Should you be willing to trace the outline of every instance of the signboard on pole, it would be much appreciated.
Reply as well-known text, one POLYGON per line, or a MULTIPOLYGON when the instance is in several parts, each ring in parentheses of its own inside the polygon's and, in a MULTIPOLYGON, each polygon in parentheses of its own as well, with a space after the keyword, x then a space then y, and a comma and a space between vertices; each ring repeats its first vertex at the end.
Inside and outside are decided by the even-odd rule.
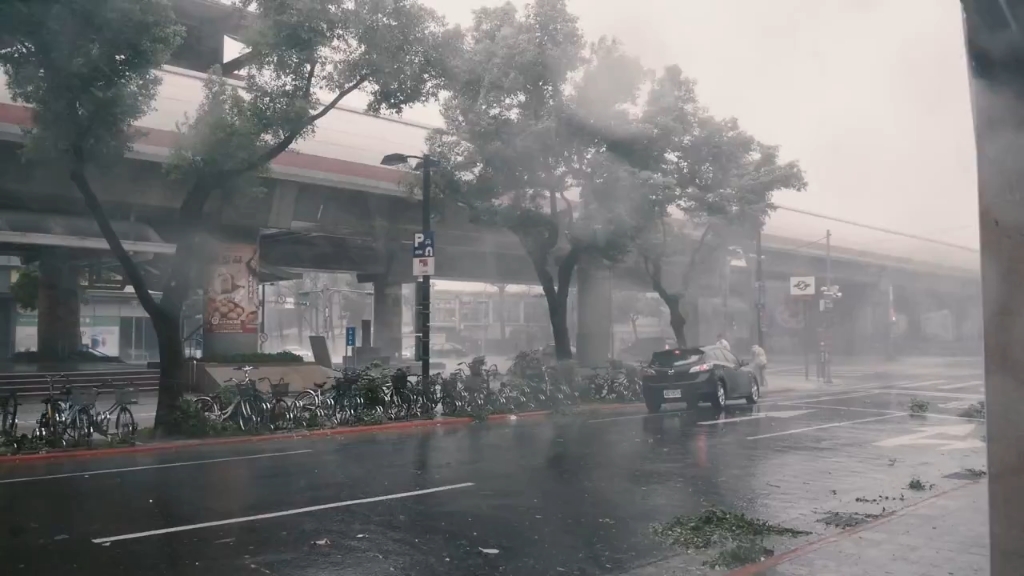
POLYGON ((425 257, 423 258, 413 258, 413 276, 434 276, 434 257, 425 257))
POLYGON ((349 326, 351 327, 346 327, 346 346, 352 347, 356 347, 356 327, 349 326))
POLYGON ((206 303, 204 313, 204 320, 207 332, 216 333, 244 333, 255 334, 259 333, 260 300, 258 290, 258 250, 255 245, 237 244, 226 244, 219 247, 220 253, 216 259, 213 269, 209 273, 209 278, 206 288, 206 303))
POLYGON ((428 231, 414 234, 413 249, 413 258, 422 258, 427 257, 432 258, 435 256, 434 251, 435 246, 434 241, 434 231, 428 231))
POLYGON ((427 231, 414 234, 413 247, 413 276, 434 276, 434 258, 435 254, 434 231, 427 231))
POLYGON ((815 277, 811 276, 806 277, 791 277, 789 283, 791 296, 813 296, 816 294, 815 287, 815 277))

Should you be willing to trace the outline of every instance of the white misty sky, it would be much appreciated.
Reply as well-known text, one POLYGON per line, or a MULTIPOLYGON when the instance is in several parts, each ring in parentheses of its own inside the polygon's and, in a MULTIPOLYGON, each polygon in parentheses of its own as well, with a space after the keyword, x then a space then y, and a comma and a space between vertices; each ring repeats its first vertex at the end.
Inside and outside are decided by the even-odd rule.
MULTIPOLYGON (((975 247, 978 243, 975 153, 959 3, 948 0, 631 0, 626 4, 611 0, 569 0, 588 36, 614 35, 653 68, 676 63, 697 80, 701 99, 718 115, 738 117, 745 128, 763 140, 781 145, 784 156, 801 161, 811 186, 806 193, 780 195, 778 203, 975 247)), ((455 22, 468 25, 472 8, 502 3, 496 0, 423 0, 455 22)), ((405 117, 435 123, 439 121, 435 110, 413 110, 405 117)))

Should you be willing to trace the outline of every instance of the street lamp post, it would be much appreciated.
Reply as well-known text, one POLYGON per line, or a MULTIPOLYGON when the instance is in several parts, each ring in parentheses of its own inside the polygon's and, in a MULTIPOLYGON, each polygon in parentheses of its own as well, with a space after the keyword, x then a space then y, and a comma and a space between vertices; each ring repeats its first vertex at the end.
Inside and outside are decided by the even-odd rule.
MULTIPOLYGON (((422 229, 425 237, 431 230, 430 194, 430 168, 435 164, 428 153, 420 156, 396 153, 386 155, 381 161, 381 165, 395 167, 405 165, 411 160, 419 160, 412 169, 422 171, 422 229)), ((420 325, 420 345, 422 382, 426 385, 430 371, 430 276, 424 274, 421 278, 420 287, 421 294, 420 325)))

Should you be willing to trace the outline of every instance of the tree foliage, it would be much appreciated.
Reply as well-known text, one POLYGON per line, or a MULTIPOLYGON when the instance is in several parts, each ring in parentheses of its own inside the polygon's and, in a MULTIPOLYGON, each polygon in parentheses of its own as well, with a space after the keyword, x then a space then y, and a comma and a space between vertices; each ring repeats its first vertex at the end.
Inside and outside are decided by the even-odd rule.
POLYGON ((196 275, 202 262, 197 232, 210 197, 217 192, 251 189, 252 179, 295 142, 312 134, 315 124, 350 94, 360 89, 370 95, 369 111, 399 113, 407 106, 432 98, 446 76, 449 47, 458 47, 458 30, 447 30, 440 16, 413 0, 240 0, 236 8, 247 11, 242 41, 250 48, 242 60, 243 82, 225 78, 219 66, 210 71, 200 108, 181 125, 180 142, 172 157, 170 173, 184 182, 186 193, 179 210, 177 250, 168 270, 159 303, 150 293, 141 272, 121 245, 88 178, 87 168, 123 155, 139 132, 132 126, 151 109, 160 79, 157 71, 182 37, 168 0, 11 0, 0 5, 0 62, 14 100, 33 106, 34 123, 28 150, 64 164, 155 325, 161 353, 161 383, 156 425, 160 427, 181 396, 180 379, 183 355, 178 318, 197 284, 196 275))
POLYGON ((624 54, 617 43, 606 39, 589 46, 564 0, 539 0, 520 11, 511 4, 476 10, 441 107, 446 128, 432 132, 427 145, 441 167, 432 193, 445 205, 465 208, 474 222, 506 229, 515 234, 532 263, 547 302, 558 359, 572 358, 566 310, 570 286, 576 266, 590 258, 617 261, 630 251, 624 230, 628 222, 608 195, 621 163, 614 160, 614 142, 604 137, 609 131, 629 135, 629 106, 636 103, 644 70, 638 61, 624 54))

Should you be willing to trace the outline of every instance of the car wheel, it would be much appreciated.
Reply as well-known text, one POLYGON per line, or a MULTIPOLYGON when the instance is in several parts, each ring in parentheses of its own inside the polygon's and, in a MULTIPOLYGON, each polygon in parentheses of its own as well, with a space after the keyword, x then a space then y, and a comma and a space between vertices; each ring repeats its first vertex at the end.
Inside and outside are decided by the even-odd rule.
POLYGON ((758 403, 760 397, 759 384, 758 379, 754 376, 750 375, 752 387, 751 392, 745 399, 747 403, 752 405, 758 403))
POLYGON ((661 399, 654 399, 649 397, 645 397, 645 404, 647 409, 649 413, 653 414, 659 412, 662 406, 662 402, 661 399))
POLYGON ((716 381, 716 387, 715 394, 712 398, 712 404, 714 408, 720 410, 724 408, 726 401, 726 388, 725 383, 720 376, 716 381))

